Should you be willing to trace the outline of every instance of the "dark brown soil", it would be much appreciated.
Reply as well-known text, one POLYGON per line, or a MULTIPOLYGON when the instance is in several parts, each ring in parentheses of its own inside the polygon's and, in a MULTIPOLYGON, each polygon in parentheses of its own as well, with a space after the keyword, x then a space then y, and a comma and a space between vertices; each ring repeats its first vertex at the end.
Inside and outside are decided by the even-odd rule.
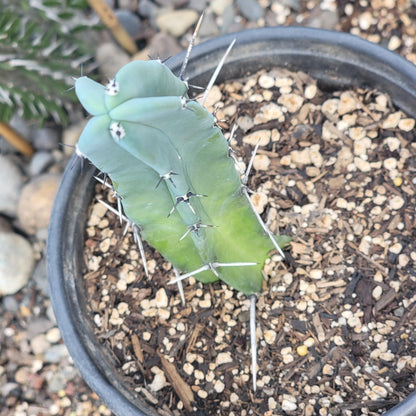
MULTIPOLYGON (((399 402, 415 389, 416 237, 416 144, 413 131, 415 122, 393 107, 388 97, 379 92, 359 90, 323 94, 306 74, 275 70, 213 90, 210 104, 218 107, 216 115, 225 132, 234 121, 239 125, 233 145, 243 164, 247 164, 255 143, 261 139, 249 185, 255 191, 253 202, 273 232, 290 235, 293 239, 284 262, 276 253, 266 265, 264 290, 257 300, 258 375, 257 392, 252 391, 248 319, 248 299, 223 284, 203 285, 192 278, 184 282, 186 305, 182 306, 177 288, 166 283, 174 277, 171 266, 149 247, 146 256, 151 278, 145 277, 139 254, 129 232, 125 237, 117 217, 94 200, 85 246, 86 269, 85 283, 97 335, 112 353, 129 386, 163 414, 240 415, 377 415, 399 402)), ((97 187, 97 198, 115 202, 110 192, 97 187)))

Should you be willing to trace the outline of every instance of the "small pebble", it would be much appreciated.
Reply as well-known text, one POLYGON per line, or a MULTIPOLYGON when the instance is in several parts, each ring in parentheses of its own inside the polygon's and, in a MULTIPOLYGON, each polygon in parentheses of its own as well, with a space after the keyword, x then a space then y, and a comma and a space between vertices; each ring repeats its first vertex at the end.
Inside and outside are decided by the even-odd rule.
POLYGON ((295 400, 290 400, 286 398, 282 400, 281 409, 286 412, 291 412, 296 410, 297 408, 296 400, 297 399, 293 398, 295 400))
POLYGON ((264 340, 265 340, 267 344, 271 345, 275 343, 277 335, 275 331, 271 330, 265 330, 264 333, 264 340))
POLYGON ((167 307, 169 303, 169 299, 166 292, 164 288, 162 288, 157 291, 155 299, 156 303, 156 307, 161 308, 165 308, 167 307))
POLYGON ((298 346, 296 350, 297 354, 300 356, 306 356, 308 352, 308 347, 306 345, 302 344, 303 345, 298 346))
POLYGON ((398 124, 399 129, 400 129, 407 132, 411 131, 415 126, 415 120, 410 118, 404 118, 406 119, 401 119, 398 124))
POLYGON ((152 383, 150 383, 149 387, 151 391, 156 392, 161 390, 165 387, 166 387, 168 383, 167 384, 166 378, 163 372, 161 371, 157 373, 156 373, 153 379, 152 383))
POLYGON ((397 195, 395 195, 390 199, 388 205, 389 203, 390 208, 394 210, 398 210, 402 208, 405 202, 403 198, 397 195))
POLYGON ((258 170, 262 170, 264 171, 268 170, 269 167, 271 162, 268 156, 267 155, 259 154, 260 155, 256 155, 253 161, 253 165, 254 169, 258 170))
POLYGON ((321 279, 323 275, 323 271, 318 269, 312 269, 309 273, 310 278, 316 280, 317 280, 321 279))
POLYGON ((176 10, 169 10, 162 13, 156 18, 156 22, 160 30, 168 33, 175 37, 179 37, 183 35, 198 19, 199 15, 196 11, 188 9, 180 9, 176 10))
POLYGON ((294 113, 298 111, 301 107, 303 103, 304 99, 302 96, 292 93, 290 94, 281 95, 278 99, 278 103, 286 107, 287 109, 290 113, 294 113))
POLYGON ((216 360, 216 365, 219 366, 223 364, 229 363, 233 362, 233 360, 230 352, 221 352, 217 355, 216 360))

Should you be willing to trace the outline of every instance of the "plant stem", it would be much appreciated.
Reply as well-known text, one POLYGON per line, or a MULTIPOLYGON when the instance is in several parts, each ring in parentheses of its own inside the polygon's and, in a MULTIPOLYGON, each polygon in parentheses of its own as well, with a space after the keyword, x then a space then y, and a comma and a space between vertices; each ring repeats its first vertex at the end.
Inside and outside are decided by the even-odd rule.
POLYGON ((110 31, 123 48, 131 54, 134 54, 138 52, 137 46, 133 40, 121 24, 111 8, 106 4, 105 0, 87 0, 90 6, 99 16, 102 21, 110 31))
POLYGON ((24 155, 31 156, 34 152, 33 148, 18 132, 13 129, 6 123, 0 122, 0 135, 4 137, 8 142, 24 155))

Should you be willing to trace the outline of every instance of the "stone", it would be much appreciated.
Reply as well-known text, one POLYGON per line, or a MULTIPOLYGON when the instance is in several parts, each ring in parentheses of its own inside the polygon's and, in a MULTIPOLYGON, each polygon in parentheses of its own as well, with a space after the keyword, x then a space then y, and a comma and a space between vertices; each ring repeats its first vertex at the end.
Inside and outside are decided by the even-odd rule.
POLYGON ((263 17, 264 11, 260 4, 257 1, 253 0, 236 0, 236 4, 239 9, 242 16, 249 20, 253 21, 257 21, 259 19, 263 17))
POLYGON ((118 70, 129 62, 130 62, 130 58, 128 54, 121 49, 118 45, 113 42, 104 42, 97 46, 96 51, 96 59, 100 72, 105 79, 112 79, 118 71, 118 70))
POLYGON ((31 244, 24 238, 17 234, 9 232, 0 232, 0 296, 13 294, 17 292, 26 285, 31 275, 34 264, 34 253, 31 244))
POLYGON ((34 355, 39 355, 43 354, 50 348, 50 344, 47 340, 45 334, 40 334, 29 340, 32 351, 34 355))
POLYGON ((203 20, 198 33, 198 39, 211 38, 219 35, 219 30, 214 13, 206 13, 203 20))
POLYGON ((165 59, 169 57, 177 54, 182 51, 182 49, 175 38, 167 33, 160 32, 154 35, 149 43, 148 47, 143 50, 134 56, 134 59, 147 60, 151 57, 165 59))
POLYGON ((245 144, 249 144, 255 147, 258 142, 260 146, 266 146, 270 142, 271 136, 271 132, 268 130, 263 129, 265 130, 259 130, 247 135, 242 139, 245 144))
POLYGON ((129 10, 117 9, 115 12, 115 14, 121 24, 133 40, 137 40, 141 37, 143 30, 143 26, 140 18, 129 10))
POLYGON ((40 174, 46 170, 54 161, 53 155, 49 152, 45 151, 39 151, 34 154, 30 162, 29 167, 29 172, 31 176, 36 176, 40 174))
POLYGON ((262 170, 264 171, 268 170, 269 167, 271 162, 268 156, 263 154, 258 154, 260 155, 256 155, 254 159, 253 164, 254 169, 258 170, 262 170))
POLYGON ((292 400, 288 398, 284 398, 282 401, 281 408, 283 411, 288 412, 295 411, 297 408, 296 399, 292 400))
POLYGON ((45 351, 44 355, 44 359, 46 362, 53 363, 58 363, 64 358, 69 356, 69 354, 65 345, 66 344, 58 344, 56 345, 51 346, 45 351))
POLYGON ((15 217, 20 193, 23 183, 23 176, 17 165, 10 159, 0 154, 0 179, 1 177, 0 186, 0 212, 11 217, 15 217))
POLYGON ((338 11, 328 10, 323 10, 317 5, 311 12, 309 17, 305 23, 305 26, 310 27, 323 29, 334 30, 336 29, 339 21, 338 11))
POLYGON ((401 196, 395 195, 389 200, 389 204, 390 208, 394 210, 398 210, 402 208, 405 202, 403 198, 401 196))
POLYGON ((143 17, 148 18, 150 18, 156 14, 159 9, 159 8, 155 3, 150 0, 140 0, 137 9, 138 14, 143 17))
POLYGON ((298 111, 301 107, 303 103, 304 99, 303 97, 294 93, 288 93, 290 94, 281 95, 278 99, 278 103, 286 107, 287 109, 290 113, 294 113, 298 111))
POLYGON ((58 149, 59 145, 60 137, 59 130, 55 128, 51 128, 43 127, 45 128, 36 129, 33 134, 33 145, 36 150, 51 150, 58 149))
POLYGON ((199 19, 199 15, 196 11, 188 9, 182 9, 180 10, 172 10, 162 13, 156 18, 156 22, 160 30, 168 33, 176 37, 180 37, 199 19))
POLYGON ((74 153, 74 148, 79 139, 80 136, 86 124, 87 120, 83 120, 75 124, 69 126, 63 131, 62 136, 63 150, 65 155, 70 156, 74 153))
POLYGON ((150 390, 154 392, 156 392, 162 389, 166 386, 167 386, 167 382, 164 374, 161 370, 160 372, 156 373, 151 384, 149 386, 150 390))
POLYGON ((35 178, 25 185, 21 193, 17 208, 18 220, 25 231, 30 234, 34 234, 38 230, 48 226, 55 195, 60 184, 61 176, 54 174, 44 174, 35 178))
POLYGON ((225 11, 227 7, 232 5, 233 1, 234 0, 212 0, 210 3, 210 7, 213 12, 218 16, 221 16, 225 11))

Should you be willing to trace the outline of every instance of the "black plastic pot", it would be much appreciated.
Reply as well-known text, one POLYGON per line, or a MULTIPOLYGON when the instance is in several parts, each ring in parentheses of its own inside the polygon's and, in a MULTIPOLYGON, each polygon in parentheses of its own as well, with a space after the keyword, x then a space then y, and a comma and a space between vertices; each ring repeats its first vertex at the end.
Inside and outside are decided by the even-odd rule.
MULTIPOLYGON (((219 77, 220 81, 243 76, 263 68, 268 69, 277 66, 304 71, 319 81, 320 88, 339 89, 352 86, 376 88, 390 95, 394 103, 410 116, 416 117, 416 67, 401 57, 379 46, 348 34, 314 29, 282 27, 251 30, 224 36, 201 44, 194 48, 186 73, 191 84, 206 85, 217 63, 233 39, 237 41, 219 77)), ((112 359, 95 337, 92 325, 86 314, 86 304, 82 285, 83 245, 88 206, 92 198, 94 181, 90 179, 96 170, 90 166, 82 171, 78 163, 73 169, 67 168, 57 195, 51 219, 48 242, 48 268, 53 306, 64 341, 73 359, 86 381, 112 411, 120 416, 157 415, 156 411, 132 394, 124 385, 114 370, 112 359)), ((416 416, 416 393, 412 393, 406 400, 387 412, 384 416, 416 416)), ((179 73, 184 57, 183 52, 166 62, 175 73, 179 73)))

